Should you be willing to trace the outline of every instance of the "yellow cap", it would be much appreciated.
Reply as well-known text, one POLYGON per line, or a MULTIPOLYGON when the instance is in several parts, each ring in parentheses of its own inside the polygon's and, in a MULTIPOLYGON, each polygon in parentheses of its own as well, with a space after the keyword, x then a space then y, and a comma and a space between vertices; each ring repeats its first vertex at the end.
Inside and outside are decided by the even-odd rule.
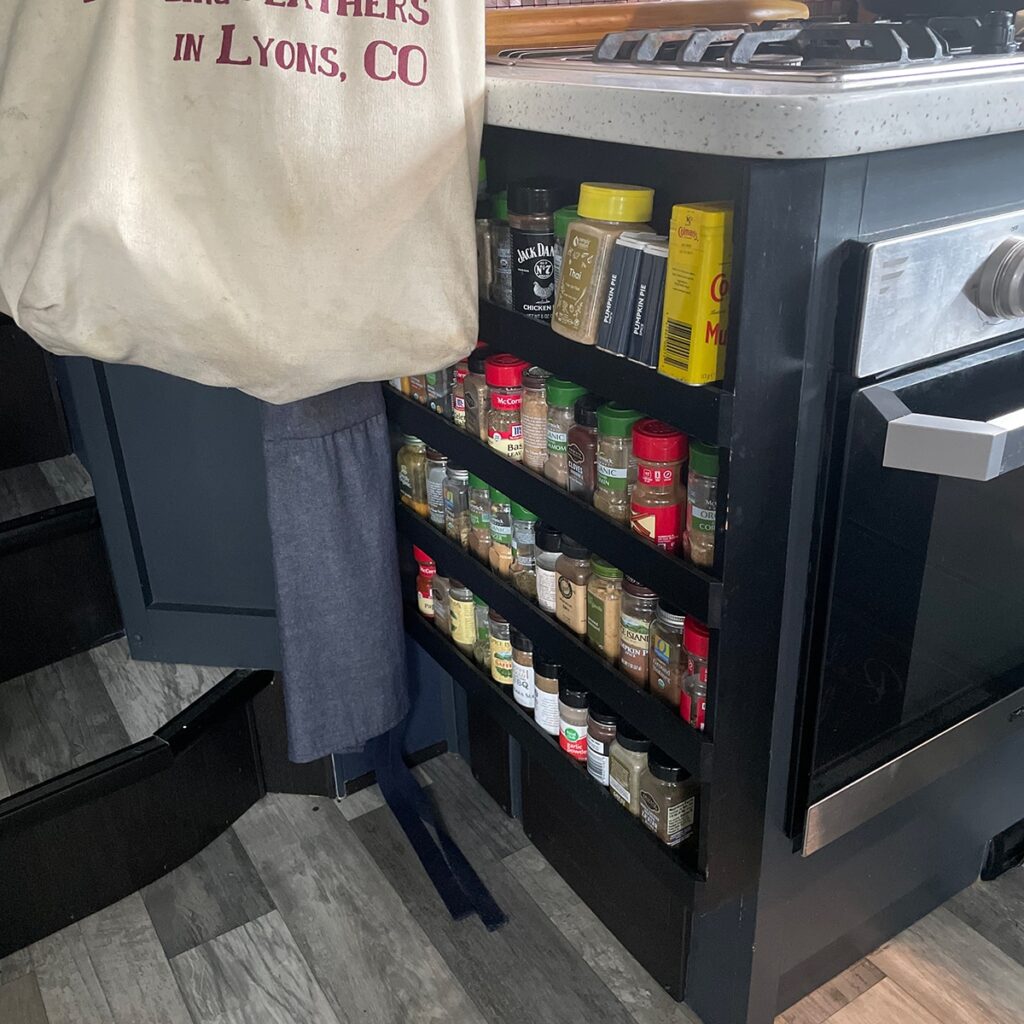
POLYGON ((581 218, 619 222, 644 223, 649 221, 653 212, 654 190, 650 188, 639 186, 605 183, 583 183, 580 189, 578 213, 581 218))

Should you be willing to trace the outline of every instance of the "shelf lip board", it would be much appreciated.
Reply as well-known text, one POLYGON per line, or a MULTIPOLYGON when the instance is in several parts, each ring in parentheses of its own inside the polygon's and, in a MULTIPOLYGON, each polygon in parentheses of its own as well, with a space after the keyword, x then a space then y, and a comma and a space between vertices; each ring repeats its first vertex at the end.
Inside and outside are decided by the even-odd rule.
POLYGON ((486 673, 448 641, 411 606, 406 604, 406 628, 410 634, 458 684, 483 705, 490 715, 564 786, 576 801, 635 851, 637 856, 658 873, 678 872, 683 882, 691 886, 703 881, 701 875, 686 863, 680 854, 665 846, 636 819, 620 806, 609 793, 591 779, 584 768, 578 766, 562 752, 555 740, 536 726, 532 719, 510 697, 502 693, 486 673))
POLYGON ((389 417, 405 432, 423 439, 428 445, 446 454, 454 463, 473 472, 556 528, 575 524, 565 532, 656 592, 660 597, 716 629, 719 624, 722 604, 722 583, 700 569, 665 552, 609 518, 590 505, 522 465, 507 459, 421 403, 388 386, 384 388, 389 417))
POLYGON ((689 386, 662 375, 651 369, 588 345, 582 345, 558 335, 550 326, 483 300, 480 304, 480 338, 497 350, 509 352, 581 385, 677 427, 695 439, 726 448, 731 447, 732 393, 718 385, 689 386))
POLYGON ((560 665, 613 710, 637 728, 702 783, 709 781, 713 744, 711 738, 685 724, 677 713, 648 693, 637 689, 616 669, 591 648, 564 629, 557 621, 482 564, 471 554, 409 509, 399 505, 397 516, 400 532, 438 561, 439 568, 461 582, 533 641, 537 650, 560 665))

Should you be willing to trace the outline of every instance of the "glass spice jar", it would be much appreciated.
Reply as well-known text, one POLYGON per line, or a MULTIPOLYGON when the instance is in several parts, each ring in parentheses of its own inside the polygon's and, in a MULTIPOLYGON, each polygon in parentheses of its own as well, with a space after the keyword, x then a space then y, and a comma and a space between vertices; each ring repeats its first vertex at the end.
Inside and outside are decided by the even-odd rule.
POLYGON ((536 693, 533 644, 528 638, 513 628, 511 634, 513 665, 513 696, 517 704, 532 711, 536 702, 536 693))
POLYGON ((688 467, 686 524, 684 540, 684 552, 687 558, 695 564, 704 568, 711 568, 714 563, 714 555, 717 503, 717 484, 719 472, 719 453, 716 447, 700 442, 690 442, 688 467))
POLYGON ((570 538, 562 536, 562 551, 557 564, 558 580, 557 619, 579 636, 585 637, 587 633, 587 587, 592 571, 589 550, 570 538))
POLYGON ((489 615, 491 674, 494 681, 504 686, 513 686, 513 667, 511 637, 511 628, 507 620, 491 608, 489 615))
POLYGON ((600 407, 597 414, 598 426, 596 485, 593 502, 597 509, 617 521, 628 522, 630 517, 630 497, 636 478, 637 467, 632 448, 633 425, 642 418, 640 413, 615 403, 609 403, 600 407))
POLYGON ((696 815, 697 785, 680 766, 659 749, 654 748, 649 752, 647 769, 640 779, 640 816, 645 826, 657 835, 664 844, 673 847, 680 845, 692 834, 696 815))
POLYGON ((656 616, 651 626, 649 685, 651 692, 670 706, 678 708, 680 704, 686 661, 683 649, 683 636, 685 617, 682 611, 670 605, 658 603, 656 616))
POLYGON ((561 749, 576 761, 587 762, 588 715, 590 698, 589 692, 574 683, 562 682, 559 694, 559 736, 561 749))
POLYGON ((535 698, 534 719, 538 727, 551 736, 558 736, 560 732, 559 697, 561 670, 560 666, 546 660, 535 654, 534 659, 535 698))
POLYGON ((687 455, 686 435, 663 423, 649 418, 635 423, 633 431, 633 451, 638 462, 637 481, 631 499, 631 522, 634 531, 652 541, 667 552, 675 553, 680 547, 682 510, 681 466, 687 455))
POLYGON ((576 402, 574 408, 574 424, 567 437, 567 457, 568 487, 571 492, 586 501, 592 501, 596 485, 597 425, 597 410, 605 401, 595 395, 586 395, 576 402))
POLYGON ((561 553, 562 533, 545 524, 538 524, 535 529, 537 552, 535 568, 535 576, 538 605, 550 615, 557 615, 558 576, 557 563, 561 553))
POLYGON ((546 393, 546 387, 551 375, 543 369, 534 365, 523 375, 523 395, 522 420, 524 444, 523 461, 528 467, 542 473, 547 457, 547 419, 548 411, 546 393))
POLYGON ((521 461, 523 454, 522 404, 523 396, 522 378, 529 364, 507 353, 488 357, 486 368, 486 378, 489 388, 490 406, 487 418, 488 442, 491 448, 513 461, 521 461))
POLYGON ((512 523, 510 499, 500 492, 492 489, 490 493, 491 497, 490 528, 491 543, 488 556, 491 569, 504 578, 508 578, 511 574, 513 557, 512 548, 512 523))
POLYGON ((443 530, 445 526, 444 488, 447 477, 447 456, 431 448, 427 448, 425 472, 429 519, 431 524, 443 530))
POLYGON ((592 574, 587 584, 587 634, 589 643, 600 652, 605 659, 613 663, 618 659, 620 648, 620 626, 623 583, 623 572, 596 556, 591 559, 592 574))
POLYGON ((441 633, 447 636, 451 636, 451 630, 449 600, 449 579, 436 574, 431 581, 432 601, 434 613, 434 625, 441 633))
POLYGON ((706 714, 708 682, 709 634, 707 626, 691 617, 687 617, 684 629, 684 649, 686 660, 686 666, 681 695, 680 708, 681 717, 699 731, 704 731, 706 714))
POLYGON ((587 394, 586 389, 572 382, 556 378, 548 380, 546 395, 548 408, 547 445, 547 458, 544 468, 544 473, 546 477, 564 488, 568 488, 568 435, 574 424, 574 407, 577 400, 587 394))
POLYGON ((459 542, 463 548, 468 547, 471 526, 469 508, 469 472, 449 464, 444 489, 444 503, 445 531, 448 537, 459 542))
POLYGON ((454 372, 454 367, 449 367, 425 375, 427 404, 432 411, 448 419, 452 419, 452 408, 451 391, 454 372))
POLYGON ((617 732, 609 753, 609 789, 617 801, 635 816, 640 816, 640 781, 647 768, 648 754, 652 746, 650 740, 628 723, 623 721, 618 724, 617 732))
POLYGON ((487 442, 487 415, 489 408, 488 388, 485 375, 486 361, 490 353, 489 345, 480 344, 470 355, 467 361, 468 373, 463 384, 465 404, 465 428, 466 432, 482 441, 487 442))
POLYGON ((481 597, 474 596, 474 608, 476 627, 476 636, 473 653, 474 660, 480 665, 486 668, 490 668, 490 645, 489 608, 481 597))
POLYGON ((451 637, 458 648, 468 656, 472 657, 476 638, 476 618, 472 592, 459 581, 451 579, 449 585, 449 609, 451 637))
POLYGON ((475 222, 476 228, 477 261, 478 273, 478 289, 481 297, 488 295, 492 285, 494 276, 493 261, 493 228, 491 219, 478 217, 475 222))
POLYGON ((479 561, 489 565, 489 555, 491 544, 490 522, 491 516, 491 495, 489 486, 482 479, 471 473, 469 477, 469 506, 470 524, 469 549, 479 561))
POLYGON ((430 514, 426 486, 426 445, 421 439, 405 434, 402 445, 397 454, 398 478, 401 502, 421 516, 426 517, 430 514))
POLYGON ((535 569, 536 559, 536 538, 535 533, 537 517, 514 501, 510 503, 512 522, 512 555, 511 578, 517 590, 532 600, 536 600, 537 592, 535 569))
POLYGON ((564 189, 556 183, 538 179, 513 183, 508 190, 508 218, 511 231, 512 265, 512 308, 518 313, 543 322, 550 322, 555 289, 554 280, 555 241, 553 215, 563 198, 564 189))
POLYGON ((655 616, 658 599, 656 593, 630 578, 624 581, 620 620, 620 645, 619 664, 624 674, 640 688, 648 689, 650 638, 651 624, 655 616))
POLYGON ((604 703, 595 700, 591 704, 588 716, 588 735, 587 739, 588 751, 587 761, 588 773, 602 786, 609 786, 610 751, 617 734, 618 718, 604 703))
POLYGON ((491 228, 493 275, 490 293, 491 301, 502 307, 511 309, 513 302, 511 229, 509 224, 508 191, 503 189, 492 197, 492 221, 491 228))
POLYGON ((455 365, 452 395, 452 418, 455 425, 465 430, 466 423, 465 402, 465 380, 469 373, 468 360, 463 360, 455 365))
POLYGON ((414 545, 413 554, 418 566, 419 571, 416 581, 418 611, 429 620, 434 618, 431 581, 436 575, 436 564, 432 558, 418 547, 414 545))

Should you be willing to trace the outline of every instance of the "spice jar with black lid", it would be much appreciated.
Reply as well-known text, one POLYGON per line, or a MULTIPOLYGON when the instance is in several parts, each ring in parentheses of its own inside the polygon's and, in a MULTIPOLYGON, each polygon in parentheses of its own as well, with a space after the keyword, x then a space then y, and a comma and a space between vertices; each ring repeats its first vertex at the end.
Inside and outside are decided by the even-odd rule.
POLYGON ((563 682, 560 688, 559 697, 560 745, 563 751, 577 761, 586 762, 588 757, 587 743, 590 696, 589 692, 573 682, 563 682))
POLYGON ((508 219, 511 230, 513 310, 543 322, 550 322, 555 292, 554 269, 555 248, 554 213, 564 200, 564 190, 558 183, 537 179, 514 182, 508 188, 508 219))
POLYGON ((598 408, 604 404, 604 399, 588 394, 576 401, 574 408, 574 424, 567 436, 567 479, 570 492, 587 501, 592 501, 597 483, 598 408))
POLYGON ((642 822, 666 845, 675 847, 681 844, 692 834, 696 815, 697 784, 681 767, 658 748, 653 748, 648 755, 648 766, 640 781, 640 814, 642 822))
POLYGON ((619 718, 602 702, 595 700, 591 704, 588 716, 588 734, 587 741, 588 749, 587 764, 589 773, 600 785, 609 786, 610 753, 612 744, 616 737, 619 718))
POLYGON ((533 643, 529 639, 513 627, 511 630, 513 682, 513 696, 517 704, 531 710, 536 706, 536 692, 533 643))
POLYGON ((557 613, 558 576, 557 565, 561 553, 562 539, 561 532, 546 524, 538 523, 535 532, 537 551, 535 571, 538 604, 547 613, 553 615, 557 613))
POLYGON ((592 572, 589 550, 571 538, 563 535, 562 542, 562 551, 557 564, 558 580, 557 619, 580 637, 585 637, 587 633, 587 588, 592 572))
POLYGON ((558 664, 549 661, 535 653, 534 660, 535 702, 534 711, 534 718, 538 727, 551 736, 558 736, 560 732, 559 697, 561 668, 558 664))
POLYGON ((487 415, 489 408, 488 386, 486 380, 486 361, 491 352, 487 345, 479 345, 467 358, 468 372, 463 382, 463 393, 465 405, 465 428, 466 432, 482 441, 487 442, 487 415))
POLYGON ((609 788, 615 799, 635 816, 640 816, 640 781, 647 768, 648 754, 652 746, 649 739, 627 722, 623 721, 618 724, 616 737, 611 746, 609 757, 609 788))

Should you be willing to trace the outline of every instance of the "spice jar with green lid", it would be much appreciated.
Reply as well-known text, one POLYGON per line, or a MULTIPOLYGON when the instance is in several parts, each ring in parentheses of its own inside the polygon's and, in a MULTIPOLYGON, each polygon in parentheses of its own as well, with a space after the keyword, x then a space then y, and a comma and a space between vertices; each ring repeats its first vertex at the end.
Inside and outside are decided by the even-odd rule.
POLYGON ((618 659, 620 648, 620 625, 624 573, 595 555, 591 560, 592 574, 587 585, 587 634, 589 643, 599 651, 606 660, 613 663, 618 659))
POLYGON ((491 545, 490 523, 491 515, 491 498, 489 485, 476 475, 469 473, 469 510, 470 522, 469 549, 481 562, 488 564, 491 545))
POLYGON ((544 468, 544 473, 546 477, 564 488, 568 487, 568 435, 574 424, 574 404, 587 393, 586 389, 572 382, 557 378, 551 378, 547 384, 548 423, 547 430, 547 458, 544 468))
POLYGON ((554 266, 554 274, 556 289, 561 272, 565 243, 569 227, 578 217, 578 209, 576 205, 563 207, 556 211, 553 218, 555 239, 554 266))
POLYGON ((429 516, 429 506, 427 498, 426 477, 426 445, 422 440, 411 435, 404 435, 403 443, 397 454, 398 479, 401 502, 421 516, 425 517, 429 516))
POLYGON ((640 781, 647 768, 648 753, 652 745, 649 739, 627 722, 620 721, 609 754, 609 788, 615 799, 635 816, 640 816, 640 781))
POLYGON ((490 643, 489 608, 483 599, 474 595, 474 608, 476 627, 476 637, 473 653, 474 660, 480 665, 486 668, 490 667, 490 643))
POLYGON ((510 505, 512 521, 512 551, 513 561, 511 569, 512 580, 517 590, 532 600, 536 600, 537 592, 535 569, 536 561, 536 543, 535 530, 538 517, 524 508, 513 500, 510 505))
POLYGON ((491 671, 492 679, 503 686, 512 687, 514 681, 513 668, 513 654, 511 640, 511 627, 507 620, 491 608, 489 615, 490 647, 491 671))
POLYGON ((468 656, 472 656, 476 639, 476 619, 472 592, 459 581, 452 578, 449 582, 449 610, 451 637, 458 648, 468 656))
POLYGON ((512 565, 512 528, 511 503, 509 497, 492 488, 490 494, 491 501, 490 524, 491 545, 489 551, 489 563, 493 571, 505 578, 510 577, 512 565))
POLYGON ((597 414, 597 426, 598 432, 596 466, 596 487, 593 500, 595 507, 617 521, 628 522, 630 515, 630 497, 636 478, 637 464, 633 454, 632 439, 633 425, 642 418, 641 413, 615 403, 607 403, 599 408, 597 414))
POLYGON ((719 450, 714 446, 694 441, 689 444, 689 458, 686 502, 686 523, 683 542, 685 556, 696 565, 706 568, 713 567, 717 508, 717 483, 719 472, 719 450))
POLYGON ((640 815, 643 822, 665 845, 676 847, 689 838, 693 831, 695 819, 698 788, 696 783, 681 767, 658 748, 654 748, 649 752, 647 769, 640 779, 640 815))

